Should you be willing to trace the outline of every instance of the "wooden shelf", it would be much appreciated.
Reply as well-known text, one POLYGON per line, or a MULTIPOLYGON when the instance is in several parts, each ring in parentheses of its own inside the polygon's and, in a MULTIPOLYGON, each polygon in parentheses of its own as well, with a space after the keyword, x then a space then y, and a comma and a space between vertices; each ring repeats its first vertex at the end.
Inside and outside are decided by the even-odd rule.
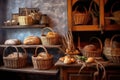
MULTIPOLYGON (((6 45, 2 44, 4 45, 0 45, 0 47, 4 47, 13 46, 18 47, 31 48, 35 48, 40 46, 44 46, 42 45, 6 45)), ((50 48, 58 48, 62 45, 44 45, 45 47, 50 48)))
POLYGON ((1 29, 16 29, 16 28, 20 29, 25 28, 23 29, 28 28, 30 28, 28 29, 33 28, 43 28, 47 26, 45 25, 15 25, 13 26, 0 26, 1 29))
POLYGON ((37 70, 32 67, 33 66, 28 67, 15 69, 11 68, 7 68, 3 66, 0 66, 0 70, 8 71, 17 72, 31 73, 40 74, 45 74, 49 75, 47 74, 51 75, 55 75, 60 71, 55 67, 53 67, 47 70, 37 70))
MULTIPOLYGON (((100 31, 101 27, 100 29, 99 25, 77 25, 79 26, 74 26, 72 27, 72 31, 100 31)), ((114 25, 105 25, 104 29, 102 30, 107 31, 115 31, 120 30, 120 25, 116 24, 114 25)))
POLYGON ((116 24, 114 25, 105 25, 105 29, 103 30, 108 31, 115 31, 120 30, 120 25, 116 24))
POLYGON ((77 25, 79 26, 74 26, 72 27, 72 31, 100 31, 100 27, 97 25, 77 25))

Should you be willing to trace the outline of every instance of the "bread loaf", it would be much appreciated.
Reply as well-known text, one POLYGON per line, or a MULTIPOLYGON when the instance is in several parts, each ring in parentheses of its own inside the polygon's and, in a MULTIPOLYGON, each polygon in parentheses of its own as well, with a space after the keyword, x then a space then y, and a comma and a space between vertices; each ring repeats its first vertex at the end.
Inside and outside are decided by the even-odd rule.
POLYGON ((23 44, 28 45, 37 45, 41 43, 41 41, 39 37, 35 36, 29 36, 25 38, 23 42, 23 44))
POLYGON ((4 44, 9 44, 16 45, 21 44, 21 41, 17 39, 9 39, 5 41, 4 44))
POLYGON ((14 52, 10 54, 6 57, 13 58, 17 58, 18 56, 17 55, 19 54, 19 57, 23 57, 23 54, 20 52, 16 53, 18 52, 14 52))
POLYGON ((91 44, 87 45, 83 48, 85 51, 96 51, 97 49, 95 45, 91 44))

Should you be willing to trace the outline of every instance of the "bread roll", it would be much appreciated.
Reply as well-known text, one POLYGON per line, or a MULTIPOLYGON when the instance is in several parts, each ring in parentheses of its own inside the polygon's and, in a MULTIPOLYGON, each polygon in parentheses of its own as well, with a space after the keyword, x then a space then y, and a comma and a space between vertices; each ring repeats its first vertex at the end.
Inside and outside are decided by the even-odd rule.
POLYGON ((50 54, 44 52, 40 52, 37 57, 39 58, 46 59, 51 59, 53 56, 50 54))
POLYGON ((5 41, 4 44, 9 44, 16 45, 21 44, 21 41, 17 39, 9 39, 5 41))
POLYGON ((58 34, 54 32, 48 32, 46 36, 46 37, 50 38, 48 37, 58 37, 58 34))
POLYGON ((29 36, 25 38, 23 42, 23 44, 28 45, 37 45, 41 43, 41 41, 39 37, 35 36, 29 36))
POLYGON ((17 58, 18 56, 17 55, 19 54, 19 57, 23 57, 23 54, 20 52, 16 53, 18 52, 14 52, 10 54, 6 57, 13 58, 17 58))
POLYGON ((88 57, 88 60, 87 58, 86 63, 91 63, 95 61, 96 60, 92 57, 88 57))

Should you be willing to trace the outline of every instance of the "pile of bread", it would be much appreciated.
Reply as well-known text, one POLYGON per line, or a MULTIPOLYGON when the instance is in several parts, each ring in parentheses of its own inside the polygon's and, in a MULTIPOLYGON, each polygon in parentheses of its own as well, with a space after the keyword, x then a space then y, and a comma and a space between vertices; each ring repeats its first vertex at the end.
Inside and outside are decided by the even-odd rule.
POLYGON ((76 49, 75 50, 71 50, 67 48, 65 53, 68 54, 72 54, 77 55, 75 54, 80 54, 80 51, 76 49))
POLYGON ((76 61, 75 58, 70 56, 71 55, 67 55, 63 57, 58 58, 60 59, 59 60, 66 64, 70 64, 75 62, 76 61))
POLYGON ((52 57, 54 56, 45 52, 41 52, 36 56, 34 56, 40 59, 45 59, 43 60, 48 59, 54 58, 52 57))
POLYGON ((17 57, 23 58, 25 55, 26 57, 26 55, 20 52, 14 52, 10 53, 7 57, 8 58, 19 58, 17 57))
MULTIPOLYGON (((78 61, 83 62, 83 61, 79 58, 78 58, 74 56, 79 56, 77 55, 72 56, 68 55, 66 55, 64 56, 59 58, 59 61, 64 62, 62 63, 67 64, 78 63, 78 61)), ((86 60, 84 62, 89 63, 91 63, 95 61, 95 58, 93 57, 90 57, 86 58, 86 60)), ((80 55, 79 57, 81 57, 80 55)))

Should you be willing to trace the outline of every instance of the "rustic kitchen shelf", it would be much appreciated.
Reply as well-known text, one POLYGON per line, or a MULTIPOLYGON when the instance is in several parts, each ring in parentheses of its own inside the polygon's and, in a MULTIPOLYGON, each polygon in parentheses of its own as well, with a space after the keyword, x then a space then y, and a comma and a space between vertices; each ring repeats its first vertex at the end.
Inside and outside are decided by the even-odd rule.
POLYGON ((80 25, 74 26, 72 27, 72 31, 94 31, 92 30, 97 31, 101 31, 102 28, 104 31, 115 31, 120 30, 120 25, 116 24, 114 25, 105 25, 105 27, 101 27, 98 25, 80 25))
POLYGON ((99 25, 77 25, 79 26, 74 26, 72 27, 72 31, 94 31, 92 30, 96 31, 100 31, 100 29, 99 25))
POLYGON ((11 68, 7 68, 3 66, 0 66, 0 70, 8 71, 17 72, 31 73, 39 74, 43 74, 56 75, 57 74, 59 70, 55 67, 53 67, 47 70, 35 70, 32 66, 23 68, 15 69, 11 68))
POLYGON ((12 26, 0 26, 1 29, 8 29, 6 28, 11 29, 13 29, 16 28, 14 29, 19 28, 17 29, 26 28, 43 28, 47 26, 45 25, 14 25, 12 26))
MULTIPOLYGON (((68 26, 71 30, 75 32, 76 31, 102 31, 100 30, 107 31, 116 31, 120 30, 120 26, 119 28, 120 25, 116 23, 109 23, 109 24, 105 21, 107 21, 107 18, 109 22, 109 17, 105 17, 107 16, 104 14, 108 14, 106 13, 104 7, 105 9, 105 1, 103 0, 97 0, 99 3, 99 8, 98 13, 99 11, 99 15, 98 18, 99 16, 98 21, 99 21, 98 24, 92 24, 94 23, 90 24, 75 24, 74 21, 75 23, 74 17, 75 13, 74 13, 77 7, 78 9, 79 5, 80 7, 83 5, 80 6, 80 4, 90 2, 86 0, 87 1, 82 0, 84 1, 80 0, 82 1, 76 0, 67 0, 68 4, 68 10, 67 8, 68 12, 68 26)), ((113 0, 114 1, 110 0, 107 0, 109 5, 109 6, 113 4, 109 4, 110 2, 108 1, 116 2, 113 0)), ((83 20, 83 16, 81 20, 80 18, 79 21, 82 21, 83 20)), ((94 17, 92 17, 91 21, 93 21, 94 17)), ((78 10, 78 11, 79 12, 81 9, 78 10)), ((83 4, 84 6, 85 9, 85 5, 83 4)), ((120 2, 118 1, 117 1, 118 3, 120 2)), ((91 8, 94 9, 94 7, 91 8)), ((93 0, 89 0, 91 1, 93 0)), ((95 1, 96 3, 96 0, 95 1)), ((87 6, 86 7, 87 9, 87 6)))
MULTIPOLYGON (((2 44, 4 45, 0 45, 0 47, 4 47, 13 46, 18 47, 31 48, 35 48, 40 46, 44 46, 42 45, 6 45, 2 44)), ((62 45, 44 45, 45 47, 50 48, 58 48, 62 45)))

